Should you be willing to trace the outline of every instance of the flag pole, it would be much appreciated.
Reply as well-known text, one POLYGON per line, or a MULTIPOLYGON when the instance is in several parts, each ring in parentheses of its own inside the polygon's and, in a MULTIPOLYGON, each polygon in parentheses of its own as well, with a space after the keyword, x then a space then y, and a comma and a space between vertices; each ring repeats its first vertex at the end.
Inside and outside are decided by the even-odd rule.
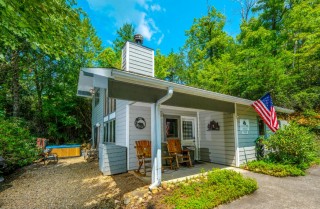
POLYGON ((259 97, 259 99, 265 96, 269 93, 271 94, 274 90, 275 89, 272 89, 268 91, 264 94, 262 95, 264 96, 259 97))
MULTIPOLYGON (((268 91, 262 96, 257 99, 259 99, 265 96, 269 93, 271 94, 274 90, 275 89, 270 89, 272 90, 268 91)), ((245 113, 247 113, 249 110, 250 109, 252 108, 252 105, 251 105, 245 109, 244 112, 245 113)))

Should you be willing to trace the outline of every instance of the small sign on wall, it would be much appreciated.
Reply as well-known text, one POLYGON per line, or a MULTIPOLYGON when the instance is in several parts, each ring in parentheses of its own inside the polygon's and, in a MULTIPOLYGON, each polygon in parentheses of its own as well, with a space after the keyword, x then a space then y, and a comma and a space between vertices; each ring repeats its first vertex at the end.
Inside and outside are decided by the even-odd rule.
POLYGON ((242 134, 248 134, 250 128, 249 123, 249 119, 240 119, 240 130, 242 134))

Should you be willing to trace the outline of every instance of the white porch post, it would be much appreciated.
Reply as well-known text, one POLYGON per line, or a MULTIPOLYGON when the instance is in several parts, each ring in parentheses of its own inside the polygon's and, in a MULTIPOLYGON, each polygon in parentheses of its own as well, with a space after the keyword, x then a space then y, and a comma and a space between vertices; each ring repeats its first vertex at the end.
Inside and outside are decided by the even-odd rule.
POLYGON ((155 123, 156 127, 155 134, 156 132, 156 160, 155 164, 156 164, 155 170, 156 176, 158 180, 159 183, 161 183, 162 177, 162 173, 161 169, 162 165, 161 152, 161 126, 160 109, 160 105, 156 105, 155 108, 156 119, 155 123))
MULTIPOLYGON (((155 102, 151 107, 151 134, 152 154, 152 185, 161 183, 162 172, 161 171, 161 132, 160 111, 160 107, 155 102)), ((154 185, 157 186, 159 185, 154 185)))
POLYGON ((152 184, 156 183, 157 181, 157 143, 156 126, 157 128, 156 121, 156 103, 153 103, 151 106, 151 144, 152 148, 151 152, 152 156, 152 181, 151 179, 152 184))
POLYGON ((167 95, 166 95, 151 105, 151 132, 152 160, 152 181, 150 187, 149 185, 149 189, 151 189, 160 185, 161 183, 162 173, 161 169, 162 165, 161 156, 161 124, 160 109, 160 105, 164 102, 171 98, 173 93, 173 88, 169 86, 167 95))
POLYGON ((239 167, 240 165, 240 159, 239 150, 238 133, 238 122, 237 124, 238 119, 237 110, 237 106, 235 102, 234 107, 235 105, 235 111, 233 117, 234 115, 234 129, 235 145, 235 153, 236 167, 239 167))

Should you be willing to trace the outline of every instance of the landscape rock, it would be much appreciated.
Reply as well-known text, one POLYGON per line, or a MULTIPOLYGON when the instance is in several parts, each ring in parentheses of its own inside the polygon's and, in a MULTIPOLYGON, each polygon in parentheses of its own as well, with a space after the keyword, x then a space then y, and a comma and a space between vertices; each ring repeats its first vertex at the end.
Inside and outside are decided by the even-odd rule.
POLYGON ((152 191, 152 194, 157 194, 158 193, 158 189, 154 188, 156 189, 152 189, 151 193, 152 191))
POLYGON ((127 197, 124 199, 124 204, 127 205, 131 202, 131 198, 127 197))

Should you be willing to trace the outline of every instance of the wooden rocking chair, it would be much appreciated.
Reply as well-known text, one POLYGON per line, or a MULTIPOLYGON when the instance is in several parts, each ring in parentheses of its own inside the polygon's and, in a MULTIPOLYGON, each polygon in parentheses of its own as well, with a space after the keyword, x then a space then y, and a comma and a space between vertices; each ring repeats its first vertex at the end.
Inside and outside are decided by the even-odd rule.
POLYGON ((169 155, 175 158, 176 162, 176 165, 178 169, 179 167, 179 163, 186 163, 191 167, 192 167, 192 163, 190 155, 190 151, 188 150, 182 150, 181 145, 181 141, 178 139, 167 139, 167 144, 169 155))
POLYGON ((146 176, 147 169, 146 164, 150 164, 150 169, 151 167, 151 141, 149 140, 140 140, 135 142, 136 153, 139 165, 139 167, 137 171, 138 172, 140 173, 140 170, 143 166, 144 172, 144 174, 142 175, 146 176))

